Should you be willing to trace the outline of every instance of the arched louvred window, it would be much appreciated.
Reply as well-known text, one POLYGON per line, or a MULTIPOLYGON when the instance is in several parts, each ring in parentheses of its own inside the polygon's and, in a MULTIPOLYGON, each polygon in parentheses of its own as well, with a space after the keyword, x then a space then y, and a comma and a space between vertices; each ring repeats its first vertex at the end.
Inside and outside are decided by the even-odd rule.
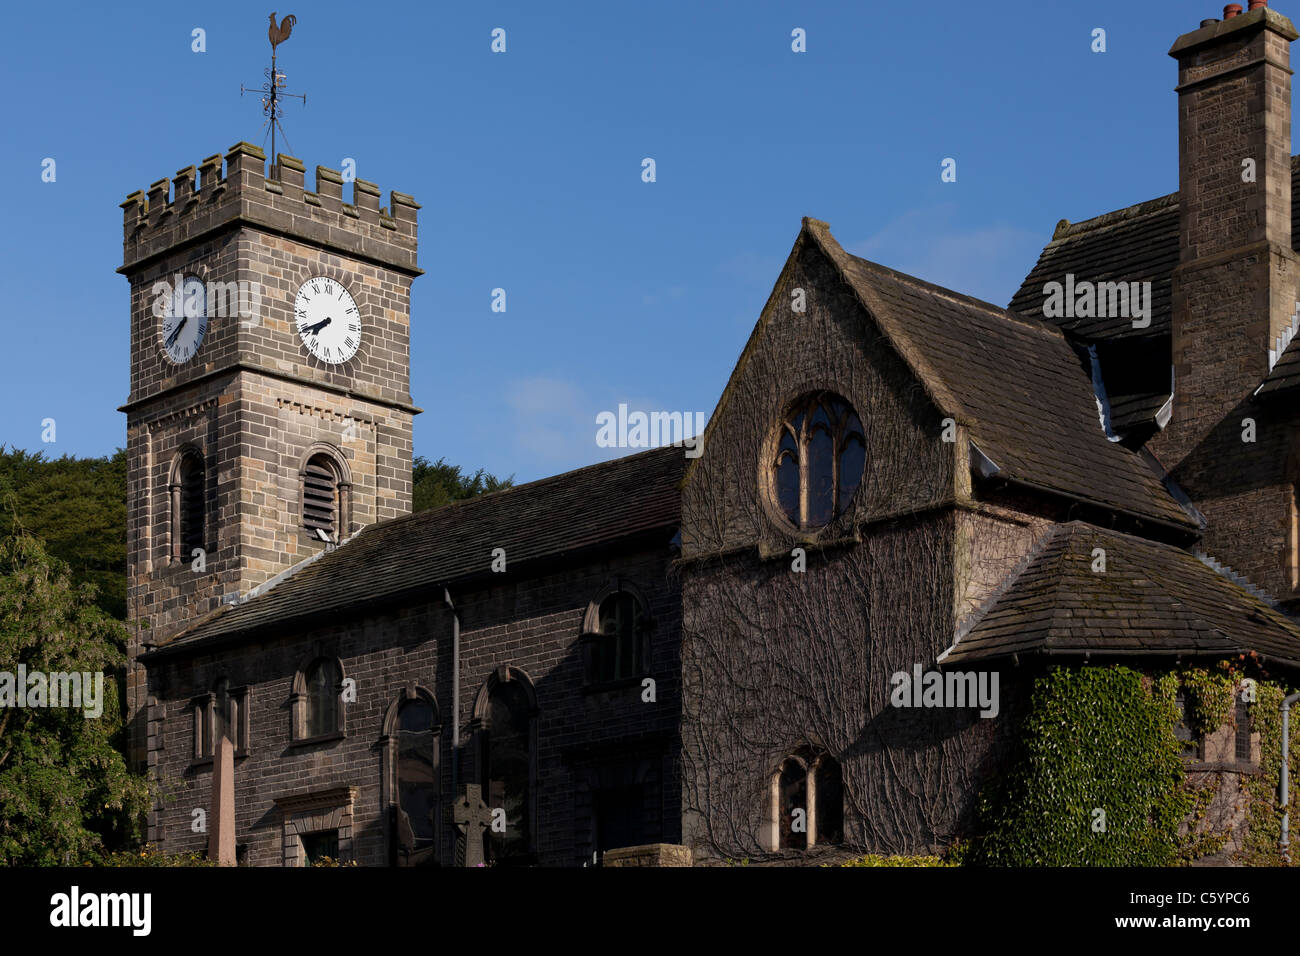
POLYGON ((484 778, 487 782, 485 798, 489 808, 505 810, 505 833, 488 831, 490 858, 499 863, 521 863, 529 860, 531 715, 528 696, 519 681, 506 681, 493 686, 489 697, 484 754, 484 778))
POLYGON ((816 813, 816 844, 841 844, 843 840, 843 787, 840 763, 829 755, 823 755, 817 762, 814 774, 814 798, 816 813))
POLYGON ((322 453, 312 456, 305 465, 303 471, 302 509, 303 526, 311 533, 321 531, 334 540, 340 525, 340 482, 337 467, 328 455, 322 453))
POLYGON ((197 452, 187 451, 182 456, 175 469, 171 489, 172 499, 171 518, 173 559, 178 560, 188 560, 196 549, 205 549, 205 517, 206 509, 205 486, 205 471, 202 457, 197 452))
POLYGON ((780 425, 771 466, 771 489, 774 502, 790 523, 800 530, 812 530, 828 524, 847 509, 861 482, 865 468, 866 442, 861 421, 847 401, 834 393, 822 391, 805 395, 791 405, 780 425))
POLYGON ((778 849, 807 849, 807 819, 808 815, 807 790, 807 769, 803 761, 795 757, 789 757, 782 764, 777 776, 777 827, 779 835, 778 849))

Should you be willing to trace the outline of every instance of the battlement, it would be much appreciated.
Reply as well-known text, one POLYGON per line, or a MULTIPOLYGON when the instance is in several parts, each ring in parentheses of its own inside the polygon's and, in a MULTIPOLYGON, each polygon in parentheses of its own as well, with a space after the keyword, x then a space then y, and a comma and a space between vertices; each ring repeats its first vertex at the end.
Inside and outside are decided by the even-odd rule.
POLYGON ((381 207, 379 186, 361 179, 352 180, 352 203, 342 202, 343 175, 339 171, 317 165, 314 192, 305 191, 305 166, 299 159, 279 153, 268 177, 263 149, 243 141, 230 148, 224 157, 219 153, 178 171, 174 177, 160 179, 144 191, 132 192, 121 205, 124 212, 124 247, 122 273, 130 272, 157 256, 205 238, 238 223, 297 238, 350 255, 380 262, 416 276, 422 272, 416 265, 418 203, 409 195, 392 190, 387 207, 381 207))

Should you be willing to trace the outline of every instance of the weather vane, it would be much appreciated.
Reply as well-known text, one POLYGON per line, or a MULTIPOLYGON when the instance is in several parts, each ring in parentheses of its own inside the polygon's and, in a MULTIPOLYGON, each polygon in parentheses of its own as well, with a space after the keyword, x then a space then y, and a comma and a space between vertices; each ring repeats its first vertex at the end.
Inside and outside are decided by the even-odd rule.
POLYGON ((272 50, 271 67, 263 72, 267 81, 258 89, 248 89, 241 84, 241 96, 246 92, 260 92, 262 96, 262 105, 267 121, 265 125, 271 137, 271 161, 276 163, 276 128, 287 142, 287 137, 279 120, 282 110, 279 100, 283 97, 300 98, 305 106, 306 95, 283 92, 287 76, 276 69, 276 47, 289 38, 291 31, 296 22, 296 16, 286 15, 277 27, 276 20, 276 13, 272 12, 269 17, 270 23, 268 34, 272 50))

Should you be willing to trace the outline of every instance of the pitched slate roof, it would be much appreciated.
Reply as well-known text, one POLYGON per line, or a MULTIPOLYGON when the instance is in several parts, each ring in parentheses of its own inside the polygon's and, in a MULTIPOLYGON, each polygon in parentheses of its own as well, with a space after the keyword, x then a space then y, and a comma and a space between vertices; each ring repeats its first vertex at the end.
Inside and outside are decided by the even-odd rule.
POLYGON ((1007 306, 1011 311, 1055 325, 1072 336, 1088 342, 1169 335, 1172 310, 1171 287, 1172 272, 1179 262, 1178 193, 1174 193, 1075 224, 1062 219, 1035 266, 1007 306), (1095 318, 1047 318, 1043 315, 1044 287, 1047 282, 1065 282, 1066 274, 1073 274, 1076 282, 1087 281, 1152 281, 1152 310, 1150 327, 1135 330, 1130 317, 1095 318))
MULTIPOLYGON (((1104 397, 1109 407, 1111 428, 1114 433, 1124 435, 1140 427, 1154 423, 1159 413, 1170 399, 1172 382, 1169 339, 1102 341, 1090 347, 1095 350, 1103 381, 1104 397)), ((1078 340, 1072 340, 1077 352, 1086 352, 1078 340)))
POLYGON ((670 536, 680 521, 679 483, 687 460, 681 447, 664 447, 368 526, 336 549, 298 567, 295 573, 242 604, 221 607, 153 653, 164 654, 217 638, 306 617, 325 618, 353 608, 429 589, 430 598, 441 600, 441 586, 489 572, 493 549, 505 548, 508 570, 535 559, 554 558, 637 534, 662 529, 670 536))
MULTIPOLYGON (((1077 223, 1061 220, 1035 265, 1007 306, 1011 311, 1055 325, 1073 339, 1084 344, 1107 343, 1112 347, 1112 358, 1102 364, 1108 394, 1114 409, 1112 423, 1118 432, 1150 423, 1168 396, 1168 348, 1172 316, 1172 274, 1179 261, 1179 193, 1174 193, 1077 223), (1152 282, 1152 310, 1150 327, 1135 329, 1130 318, 1045 318, 1042 313, 1045 283, 1064 282, 1066 274, 1074 274, 1076 281, 1152 282), (1128 363, 1151 368, 1148 382, 1133 381, 1133 376, 1123 372, 1115 382, 1110 366, 1125 361, 1118 346, 1133 342, 1141 351, 1128 363), (1152 363, 1147 357, 1155 346, 1163 350, 1164 360, 1152 363)), ((1266 378, 1257 394, 1266 395, 1300 385, 1300 344, 1293 342, 1266 378)), ((1292 247, 1300 252, 1300 156, 1292 156, 1292 247)))
POLYGON ((1254 651, 1263 658, 1300 667, 1300 626, 1193 554, 1176 547, 1075 521, 1055 526, 1025 567, 968 631, 940 659, 945 666, 1030 654, 1074 656, 1233 656, 1254 651), (1105 572, 1093 572, 1094 550, 1104 549, 1105 572))
POLYGON ((1261 396, 1265 396, 1285 391, 1300 384, 1300 335, 1295 334, 1300 325, 1300 301, 1296 301, 1296 313, 1288 333, 1294 336, 1282 349, 1276 360, 1255 394, 1261 396))
POLYGON ((1131 451, 1104 437, 1090 380, 1063 334, 1055 328, 845 253, 823 223, 806 218, 805 227, 831 259, 894 346, 914 370, 943 412, 966 424, 977 447, 998 467, 1000 476, 1132 516, 1194 529, 1200 525, 1173 499, 1149 465, 1131 451))

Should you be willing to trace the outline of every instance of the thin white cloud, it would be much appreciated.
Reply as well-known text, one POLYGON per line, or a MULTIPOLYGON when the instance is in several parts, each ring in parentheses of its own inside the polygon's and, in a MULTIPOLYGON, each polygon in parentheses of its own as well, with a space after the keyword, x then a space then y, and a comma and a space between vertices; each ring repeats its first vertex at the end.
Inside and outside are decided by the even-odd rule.
POLYGON ((597 445, 597 414, 608 411, 617 415, 619 403, 627 404, 629 411, 673 410, 652 400, 620 393, 608 385, 589 390, 566 380, 543 377, 533 377, 513 381, 507 386, 504 397, 513 419, 512 429, 515 446, 538 468, 539 474, 555 473, 599 461, 622 457, 645 449, 639 448, 605 448, 597 445))
POLYGON ((845 245, 853 254, 967 295, 1005 306, 1035 263, 1046 238, 1032 231, 1001 223, 973 228, 962 228, 956 224, 958 208, 955 203, 939 203, 910 210, 888 223, 867 239, 845 245))

